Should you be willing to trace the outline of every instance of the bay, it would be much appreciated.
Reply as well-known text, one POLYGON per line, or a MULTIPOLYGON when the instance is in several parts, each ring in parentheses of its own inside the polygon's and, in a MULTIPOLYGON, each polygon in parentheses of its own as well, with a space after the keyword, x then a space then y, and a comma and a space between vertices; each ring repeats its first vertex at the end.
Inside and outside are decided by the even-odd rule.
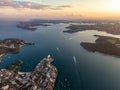
POLYGON ((94 30, 90 31, 84 31, 72 34, 62 32, 67 29, 65 27, 69 26, 69 22, 68 24, 62 23, 58 24, 54 24, 50 23, 52 25, 47 27, 43 26, 38 26, 38 29, 35 31, 24 30, 16 27, 17 22, 19 21, 0 21, 0 28, 1 26, 0 33, 0 39, 11 38, 19 38, 24 40, 28 42, 32 42, 35 43, 35 46, 23 46, 18 54, 8 54, 4 56, 2 61, 0 64, 0 69, 5 68, 13 63, 18 60, 22 60, 23 62, 22 66, 21 71, 28 72, 32 71, 40 60, 41 60, 49 54, 54 58, 54 62, 53 63, 58 69, 58 75, 55 87, 55 90, 119 90, 120 88, 120 84, 119 86, 120 80, 120 58, 118 57, 111 56, 102 54, 97 52, 93 53, 87 51, 80 46, 80 42, 86 41, 87 42, 93 42, 97 39, 93 35, 97 34, 100 35, 111 36, 116 37, 120 37, 116 35, 112 35, 107 33, 94 30))

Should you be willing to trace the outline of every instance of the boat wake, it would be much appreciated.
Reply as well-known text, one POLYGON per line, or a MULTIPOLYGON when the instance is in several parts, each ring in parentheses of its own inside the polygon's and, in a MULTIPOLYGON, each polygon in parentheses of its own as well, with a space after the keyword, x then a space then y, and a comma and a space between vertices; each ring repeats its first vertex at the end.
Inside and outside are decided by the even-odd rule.
POLYGON ((72 40, 74 38, 69 38, 69 40, 72 40))
POLYGON ((56 47, 56 49, 59 53, 60 51, 59 47, 56 47))
POLYGON ((77 62, 77 60, 75 56, 73 56, 74 63, 76 64, 77 62))

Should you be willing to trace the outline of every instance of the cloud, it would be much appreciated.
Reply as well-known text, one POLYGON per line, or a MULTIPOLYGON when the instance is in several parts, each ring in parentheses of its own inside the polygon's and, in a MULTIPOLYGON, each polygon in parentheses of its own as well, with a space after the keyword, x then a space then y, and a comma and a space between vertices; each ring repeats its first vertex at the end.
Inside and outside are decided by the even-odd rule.
POLYGON ((12 6, 13 5, 12 1, 14 0, 0 0, 0 6, 4 7, 5 6, 12 6))
POLYGON ((0 8, 3 7, 1 8, 7 7, 11 7, 16 9, 23 8, 36 9, 38 10, 43 9, 47 9, 56 10, 60 10, 65 8, 69 8, 73 6, 68 5, 54 6, 42 4, 34 2, 25 1, 21 1, 9 0, 0 0, 0 8))
POLYGON ((62 6, 58 6, 56 7, 63 8, 69 8, 73 6, 69 5, 60 5, 62 6))
POLYGON ((0 7, 8 7, 17 8, 15 9, 19 8, 23 8, 36 9, 47 9, 52 7, 49 5, 45 5, 33 2, 17 1, 11 0, 0 0, 0 7))
POLYGON ((69 5, 59 5, 61 6, 52 7, 51 9, 57 10, 61 10, 67 8, 71 8, 73 6, 69 5))

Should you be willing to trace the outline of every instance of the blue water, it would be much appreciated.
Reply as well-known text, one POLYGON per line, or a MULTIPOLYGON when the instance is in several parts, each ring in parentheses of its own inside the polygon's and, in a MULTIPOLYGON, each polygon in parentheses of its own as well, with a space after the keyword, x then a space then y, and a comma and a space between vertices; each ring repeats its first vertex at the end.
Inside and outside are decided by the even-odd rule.
POLYGON ((39 61, 45 57, 49 54, 54 58, 54 62, 53 63, 58 69, 58 74, 57 81, 55 86, 55 90, 120 90, 120 58, 102 54, 98 53, 91 53, 87 51, 80 46, 80 42, 85 41, 90 42, 94 42, 96 38, 92 35, 96 34, 109 35, 103 32, 99 32, 94 30, 92 31, 88 31, 80 32, 73 34, 63 33, 62 31, 66 29, 64 28, 70 24, 62 24, 64 23, 58 24, 50 24, 52 25, 47 27, 41 26, 40 25, 36 31, 34 31, 24 30, 16 27, 17 21, 1 21, 0 24, 0 39, 11 38, 19 38, 24 40, 28 42, 34 42, 36 46, 23 46, 18 54, 8 54, 3 57, 3 60, 0 64, 0 68, 4 68, 12 64, 13 63, 18 60, 22 60, 23 62, 21 71, 28 72, 33 70, 39 61))

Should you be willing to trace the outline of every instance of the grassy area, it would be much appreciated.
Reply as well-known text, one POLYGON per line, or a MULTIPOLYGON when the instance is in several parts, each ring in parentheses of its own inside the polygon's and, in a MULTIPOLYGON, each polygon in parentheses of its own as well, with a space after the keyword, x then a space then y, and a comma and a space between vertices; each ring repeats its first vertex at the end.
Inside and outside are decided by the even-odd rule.
POLYGON ((95 41, 97 42, 93 43, 82 42, 81 45, 83 47, 87 50, 93 52, 99 52, 105 54, 111 55, 118 56, 120 57, 120 39, 118 38, 111 37, 105 36, 98 36, 99 38, 95 41))
POLYGON ((116 44, 117 41, 114 39, 108 39, 108 42, 112 44, 116 44))

